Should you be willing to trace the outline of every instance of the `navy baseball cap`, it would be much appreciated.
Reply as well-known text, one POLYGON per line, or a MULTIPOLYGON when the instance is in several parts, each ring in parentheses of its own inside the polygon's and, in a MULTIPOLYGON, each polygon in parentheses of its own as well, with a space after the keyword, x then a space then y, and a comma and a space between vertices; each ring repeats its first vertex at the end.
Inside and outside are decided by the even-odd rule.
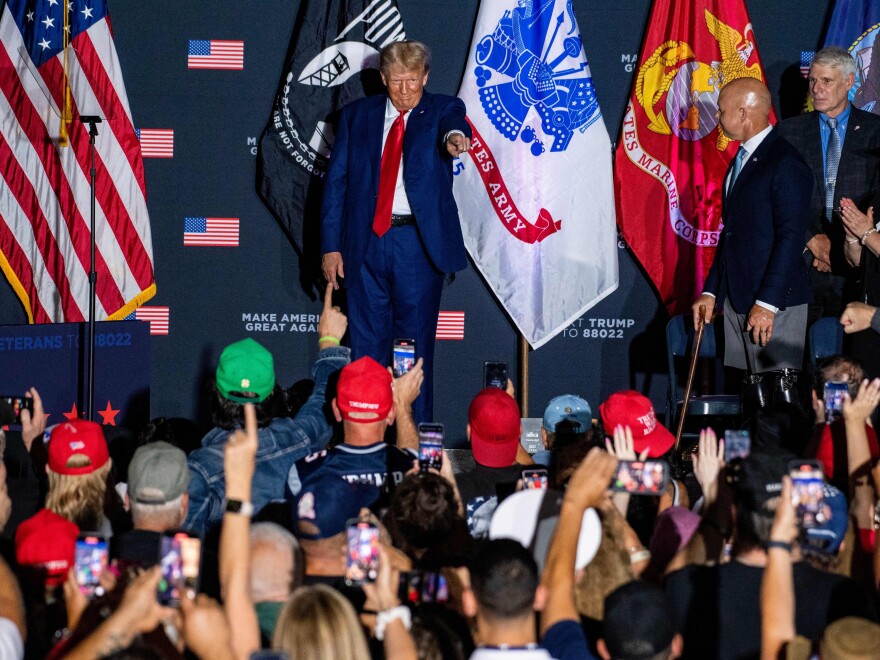
POLYGON ((318 540, 332 537, 343 532, 349 519, 357 518, 362 507, 371 507, 379 497, 380 491, 375 485, 363 483, 350 483, 337 474, 327 474, 310 480, 298 494, 292 518, 293 532, 297 537, 308 540, 318 540))

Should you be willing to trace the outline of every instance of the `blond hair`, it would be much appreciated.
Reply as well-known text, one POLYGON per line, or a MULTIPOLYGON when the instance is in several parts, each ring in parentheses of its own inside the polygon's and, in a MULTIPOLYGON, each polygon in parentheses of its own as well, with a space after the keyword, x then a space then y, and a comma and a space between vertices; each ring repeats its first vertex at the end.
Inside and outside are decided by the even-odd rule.
POLYGON ((384 47, 380 53, 380 71, 387 76, 391 68, 397 66, 406 71, 421 71, 426 74, 430 69, 431 61, 430 51, 424 43, 412 40, 393 42, 384 47))
MULTIPOLYGON (((111 467, 111 463, 109 459, 105 464, 88 474, 76 475, 61 475, 48 468, 48 492, 46 497, 45 508, 75 523, 82 531, 98 531, 104 517, 104 506, 107 480, 111 467)), ((67 462, 67 467, 82 467, 89 464, 89 459, 81 454, 73 454, 67 462)))
POLYGON ((338 592, 325 585, 300 587, 292 595, 279 614, 273 638, 273 646, 287 652, 291 660, 334 660, 341 658, 356 660, 369 660, 370 656, 366 641, 353 606, 338 592))

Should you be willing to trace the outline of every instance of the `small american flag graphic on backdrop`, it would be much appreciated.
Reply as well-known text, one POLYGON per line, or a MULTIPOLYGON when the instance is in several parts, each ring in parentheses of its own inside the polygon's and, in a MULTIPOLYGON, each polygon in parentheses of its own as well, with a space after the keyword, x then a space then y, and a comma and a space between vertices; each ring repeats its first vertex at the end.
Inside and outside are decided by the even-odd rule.
POLYGON ((438 321, 436 335, 436 339, 441 340, 464 340, 465 311, 440 311, 438 321))
POLYGON ((142 156, 146 158, 173 158, 174 140, 174 133, 173 129, 148 129, 136 129, 135 131, 141 146, 142 156))
POLYGON ((815 52, 813 51, 801 51, 800 56, 800 72, 803 77, 806 78, 808 77, 810 68, 815 52))
POLYGON ((244 46, 244 41, 216 40, 189 40, 187 65, 188 69, 218 69, 243 70, 244 46))
POLYGON ((183 246, 214 246, 235 247, 239 246, 239 218, 185 217, 184 222, 183 246))
POLYGON ((141 306, 126 318, 126 320, 136 320, 149 322, 151 335, 169 335, 169 307, 165 306, 141 306))

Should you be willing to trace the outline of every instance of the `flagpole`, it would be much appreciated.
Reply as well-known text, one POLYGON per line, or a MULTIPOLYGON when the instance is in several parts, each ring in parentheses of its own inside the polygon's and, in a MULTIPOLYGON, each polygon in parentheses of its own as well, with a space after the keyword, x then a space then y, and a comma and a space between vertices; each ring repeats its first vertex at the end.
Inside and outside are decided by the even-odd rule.
POLYGON ((529 344, 524 336, 520 333, 519 337, 520 369, 520 405, 521 415, 524 419, 528 417, 529 393, 529 344))

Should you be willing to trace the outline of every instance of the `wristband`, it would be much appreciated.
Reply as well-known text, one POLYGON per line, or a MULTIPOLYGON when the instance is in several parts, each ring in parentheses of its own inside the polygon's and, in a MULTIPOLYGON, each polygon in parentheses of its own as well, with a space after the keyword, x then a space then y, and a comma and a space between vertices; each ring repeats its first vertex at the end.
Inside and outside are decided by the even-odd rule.
POLYGON ((341 342, 338 338, 331 336, 324 336, 319 338, 319 343, 321 343, 327 341, 332 342, 336 345, 339 346, 341 342))
POLYGON ((855 244, 860 242, 860 240, 857 236, 853 238, 847 238, 845 239, 847 244, 855 244))
POLYGON ((386 626, 395 620, 400 619, 407 631, 411 630, 411 615, 410 610, 405 606, 401 605, 378 613, 375 626, 375 638, 380 641, 384 640, 386 626))
POLYGON ((874 233, 878 232, 876 228, 872 227, 872 228, 866 231, 861 237, 859 241, 863 247, 866 243, 867 237, 873 233, 874 233))
POLYGON ((644 561, 651 560, 651 554, 649 550, 645 549, 641 549, 636 551, 630 552, 630 560, 631 564, 635 564, 644 561))
POLYGON ((239 500, 229 499, 225 501, 224 508, 225 512, 241 515, 248 518, 252 517, 254 510, 253 504, 250 502, 246 502, 239 500))
POLYGON ((779 541, 771 540, 766 545, 768 551, 771 549, 776 548, 781 549, 791 554, 792 548, 792 544, 783 541, 779 541))

